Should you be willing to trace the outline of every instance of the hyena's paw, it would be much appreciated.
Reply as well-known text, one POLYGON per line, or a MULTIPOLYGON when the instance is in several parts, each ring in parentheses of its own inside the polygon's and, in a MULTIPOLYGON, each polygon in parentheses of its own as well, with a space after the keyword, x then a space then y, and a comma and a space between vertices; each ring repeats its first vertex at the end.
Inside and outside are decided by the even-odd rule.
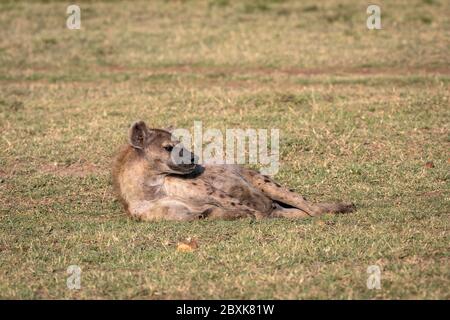
POLYGON ((341 206, 340 211, 337 213, 349 213, 354 212, 356 211, 356 207, 354 203, 345 202, 340 204, 341 206))
POLYGON ((356 207, 353 203, 345 202, 339 202, 335 203, 323 203, 319 204, 319 208, 320 206, 323 213, 331 213, 335 214, 344 213, 350 213, 356 211, 356 207))

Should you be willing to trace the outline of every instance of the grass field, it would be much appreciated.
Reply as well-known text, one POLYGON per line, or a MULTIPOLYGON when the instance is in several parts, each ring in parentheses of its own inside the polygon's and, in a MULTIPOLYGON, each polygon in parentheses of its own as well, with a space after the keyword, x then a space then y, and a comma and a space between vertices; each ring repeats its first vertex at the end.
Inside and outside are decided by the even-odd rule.
POLYGON ((412 1, 379 1, 383 30, 367 30, 365 1, 235 1, 89 2, 77 1, 81 8, 81 30, 66 29, 66 2, 50 1, 40 2, 0 1, 0 268, 0 298, 40 299, 67 298, 112 298, 155 299, 186 298, 363 299, 450 299, 450 232, 450 173, 450 92, 450 2, 442 0, 412 1), (126 140, 128 125, 139 118, 156 127, 171 125, 191 129, 195 120, 202 120, 204 128, 280 128, 281 168, 275 179, 315 201, 342 199, 355 202, 359 210, 354 214, 298 220, 168 222, 142 223, 127 218, 112 192, 109 171, 114 150, 126 140), (78 265, 82 269, 80 290, 69 290, 66 285, 68 265, 78 265), (369 290, 366 286, 368 265, 381 266, 381 290, 369 290), (177 242, 196 237, 199 247, 193 252, 177 252, 177 242))

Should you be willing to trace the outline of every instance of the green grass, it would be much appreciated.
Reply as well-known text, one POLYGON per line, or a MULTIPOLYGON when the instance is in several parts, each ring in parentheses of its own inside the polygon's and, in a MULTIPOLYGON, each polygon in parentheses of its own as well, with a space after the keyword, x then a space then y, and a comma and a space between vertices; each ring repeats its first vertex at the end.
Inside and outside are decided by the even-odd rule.
POLYGON ((449 179, 450 160, 449 55, 449 1, 381 2, 383 30, 366 30, 366 5, 356 1, 296 2, 284 1, 134 2, 81 2, 82 31, 65 29, 66 2, 0 2, 0 161, 0 298, 134 298, 145 299, 196 298, 355 299, 402 298, 449 299, 450 274, 449 239, 450 204, 449 179), (127 218, 112 193, 109 172, 115 149, 125 140, 129 123, 142 118, 155 127, 174 126, 192 128, 194 120, 203 120, 203 128, 280 128, 281 166, 276 179, 314 201, 340 199, 355 201, 358 213, 305 220, 221 221, 140 223, 127 218), (74 263, 82 268, 81 291, 66 289, 66 268, 74 263), (371 264, 382 267, 381 290, 367 290, 367 269, 371 264), (176 251, 177 242, 189 237, 196 237, 200 248, 189 254, 176 251), (424 165, 432 160, 434 168, 424 165))

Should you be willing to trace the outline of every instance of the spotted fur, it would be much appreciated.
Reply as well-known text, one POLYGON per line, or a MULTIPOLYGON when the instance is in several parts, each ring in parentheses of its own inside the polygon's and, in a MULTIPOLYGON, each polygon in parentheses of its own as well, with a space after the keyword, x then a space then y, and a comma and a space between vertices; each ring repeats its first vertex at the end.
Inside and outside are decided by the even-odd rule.
POLYGON ((122 147, 115 159, 112 176, 116 192, 127 213, 133 217, 144 220, 173 220, 184 221, 204 219, 271 218, 275 217, 294 218, 302 218, 321 215, 325 213, 343 213, 355 211, 355 206, 350 203, 325 203, 313 204, 294 192, 283 187, 268 176, 264 176, 256 171, 234 165, 195 165, 195 156, 184 148, 182 152, 189 152, 192 162, 187 164, 177 164, 172 161, 171 149, 176 143, 168 131, 157 129, 149 129, 142 120, 132 125, 129 136, 129 143, 122 147))

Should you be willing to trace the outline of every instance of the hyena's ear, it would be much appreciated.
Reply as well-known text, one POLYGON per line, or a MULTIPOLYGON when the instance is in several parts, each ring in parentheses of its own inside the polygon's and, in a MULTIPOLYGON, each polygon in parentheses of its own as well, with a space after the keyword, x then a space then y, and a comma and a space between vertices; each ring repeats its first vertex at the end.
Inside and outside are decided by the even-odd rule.
POLYGON ((147 141, 150 135, 150 132, 146 125, 144 121, 137 121, 132 124, 132 125, 129 132, 129 142, 131 146, 137 149, 144 149, 146 141, 147 141))

